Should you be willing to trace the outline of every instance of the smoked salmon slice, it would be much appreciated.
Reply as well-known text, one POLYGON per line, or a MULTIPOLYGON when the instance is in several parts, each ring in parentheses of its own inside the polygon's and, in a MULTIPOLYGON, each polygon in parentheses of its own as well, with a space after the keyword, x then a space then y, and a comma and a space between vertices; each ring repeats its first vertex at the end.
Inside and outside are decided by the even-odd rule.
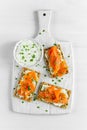
POLYGON ((40 87, 38 93, 37 99, 43 101, 47 103, 49 103, 61 108, 66 108, 67 107, 69 103, 69 99, 71 94, 71 91, 67 89, 63 88, 50 84, 46 83, 47 82, 42 82, 40 85, 40 87))
POLYGON ((51 77, 54 77, 59 76, 60 77, 68 73, 68 66, 62 52, 60 45, 59 44, 57 45, 51 46, 51 47, 44 50, 44 56, 49 70, 51 77))
POLYGON ((21 76, 19 80, 15 90, 14 95, 15 96, 23 100, 30 101, 32 100, 34 92, 35 92, 36 88, 38 82, 40 77, 40 73, 35 71, 28 68, 22 68, 22 71, 21 76))

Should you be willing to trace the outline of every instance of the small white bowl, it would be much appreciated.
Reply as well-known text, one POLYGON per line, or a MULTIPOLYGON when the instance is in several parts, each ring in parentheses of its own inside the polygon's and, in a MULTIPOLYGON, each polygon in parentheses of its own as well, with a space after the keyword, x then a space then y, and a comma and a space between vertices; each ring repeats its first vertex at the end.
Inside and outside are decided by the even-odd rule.
POLYGON ((28 67, 33 66, 40 62, 42 60, 43 54, 43 49, 42 45, 36 42, 36 41, 32 39, 30 40, 22 40, 16 43, 16 44, 13 51, 13 55, 15 60, 20 66, 24 67, 28 67), (16 56, 17 48, 23 43, 21 42, 26 42, 27 41, 34 42, 36 45, 40 47, 41 51, 41 55, 37 61, 35 61, 37 62, 32 65, 27 64, 27 66, 25 63, 21 62, 19 62, 16 56))

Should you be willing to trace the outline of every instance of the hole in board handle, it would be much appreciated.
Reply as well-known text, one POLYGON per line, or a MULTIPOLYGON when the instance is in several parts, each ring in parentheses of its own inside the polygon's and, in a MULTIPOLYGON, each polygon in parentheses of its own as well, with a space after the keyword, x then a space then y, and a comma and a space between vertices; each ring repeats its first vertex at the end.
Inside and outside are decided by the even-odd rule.
POLYGON ((43 13, 43 16, 46 16, 46 13, 43 13))

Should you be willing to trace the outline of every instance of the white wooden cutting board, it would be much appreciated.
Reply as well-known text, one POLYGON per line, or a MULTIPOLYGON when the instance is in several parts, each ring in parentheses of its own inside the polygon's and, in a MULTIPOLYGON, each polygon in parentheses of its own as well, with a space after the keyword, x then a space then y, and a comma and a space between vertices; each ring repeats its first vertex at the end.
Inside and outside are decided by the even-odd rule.
MULTIPOLYGON (((12 78, 13 76, 12 85, 11 97, 12 99, 12 107, 13 111, 22 113, 35 114, 62 114, 71 112, 72 107, 73 95, 74 88, 73 71, 73 61, 72 46, 70 42, 58 41, 57 41, 51 36, 50 29, 50 25, 51 15, 52 11, 42 10, 43 11, 38 11, 39 23, 39 28, 40 26, 39 32, 36 38, 35 37, 36 42, 43 45, 43 48, 46 48, 51 46, 55 44, 60 44, 65 58, 69 67, 69 73, 62 77, 64 79, 58 78, 60 79, 53 78, 54 80, 54 82, 52 82, 52 77, 51 79, 48 75, 48 72, 46 70, 43 66, 45 66, 44 59, 43 57, 42 60, 39 64, 32 67, 31 68, 40 72, 41 73, 41 77, 39 82, 45 81, 46 82, 53 84, 56 82, 57 84, 55 85, 68 89, 70 89, 72 93, 70 98, 69 105, 67 108, 68 109, 64 109, 53 106, 49 104, 43 103, 45 102, 37 101, 38 100, 29 103, 21 100, 13 96, 14 92, 14 88, 16 87, 17 81, 19 79, 21 72, 22 67, 17 64, 15 60, 13 60, 13 73, 12 78), (47 75, 46 77, 43 75, 47 75), (58 81, 61 80, 61 82, 58 81), (39 105, 39 109, 38 107, 39 105)), ((40 86, 37 86, 37 90, 38 88, 40 86)))

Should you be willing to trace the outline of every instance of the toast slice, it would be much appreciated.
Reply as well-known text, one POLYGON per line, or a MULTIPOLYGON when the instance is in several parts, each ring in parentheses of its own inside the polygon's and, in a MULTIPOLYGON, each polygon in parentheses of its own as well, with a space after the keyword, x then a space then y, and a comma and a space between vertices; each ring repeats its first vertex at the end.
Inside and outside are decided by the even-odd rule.
POLYGON ((21 76, 19 80, 16 88, 14 94, 14 96, 26 101, 28 101, 28 102, 32 101, 33 95, 35 91, 36 87, 40 77, 40 73, 36 71, 26 68, 22 68, 22 71, 21 76))
POLYGON ((47 66, 50 73, 50 76, 53 77, 59 76, 60 77, 68 73, 68 66, 62 52, 60 45, 59 44, 57 45, 51 46, 51 47, 44 50, 44 55, 47 66))
POLYGON ((42 82, 40 85, 38 93, 37 99, 43 101, 47 103, 49 103, 61 108, 67 108, 69 102, 70 94, 71 96, 71 91, 67 89, 62 88, 54 85, 49 84, 45 82, 42 82))

